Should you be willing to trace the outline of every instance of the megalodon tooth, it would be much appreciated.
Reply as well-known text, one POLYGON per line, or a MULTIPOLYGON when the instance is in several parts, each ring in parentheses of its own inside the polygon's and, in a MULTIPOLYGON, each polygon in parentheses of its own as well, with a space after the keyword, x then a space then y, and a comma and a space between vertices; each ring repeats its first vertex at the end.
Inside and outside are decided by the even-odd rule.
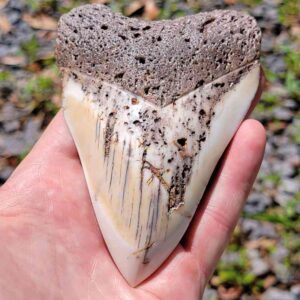
POLYGON ((126 17, 114 13, 105 5, 87 5, 75 9, 61 17, 59 24, 56 53, 58 65, 63 75, 63 106, 65 118, 78 150, 95 213, 104 238, 113 260, 129 284, 136 286, 154 272, 170 254, 179 242, 189 225, 214 169, 219 159, 248 111, 259 85, 260 73, 259 57, 261 33, 254 19, 245 13, 220 10, 183 17, 174 20, 148 21, 126 17))

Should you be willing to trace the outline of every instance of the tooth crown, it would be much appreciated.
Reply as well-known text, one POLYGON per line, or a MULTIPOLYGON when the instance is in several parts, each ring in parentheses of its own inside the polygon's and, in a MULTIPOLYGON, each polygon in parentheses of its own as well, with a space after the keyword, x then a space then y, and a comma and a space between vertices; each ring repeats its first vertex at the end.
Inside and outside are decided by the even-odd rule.
POLYGON ((110 83, 113 83, 159 106, 165 106, 191 91, 259 58, 259 52, 261 33, 254 19, 246 14, 233 11, 216 11, 179 18, 175 20, 166 20, 152 22, 129 18, 112 13, 108 7, 101 5, 87 5, 73 10, 61 18, 59 25, 57 45, 58 66, 72 69, 110 83))

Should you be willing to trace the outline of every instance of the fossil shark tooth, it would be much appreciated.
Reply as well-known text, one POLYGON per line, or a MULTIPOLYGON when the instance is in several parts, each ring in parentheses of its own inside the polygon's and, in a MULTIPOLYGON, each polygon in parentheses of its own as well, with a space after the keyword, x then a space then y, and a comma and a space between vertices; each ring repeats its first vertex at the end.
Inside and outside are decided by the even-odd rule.
POLYGON ((129 18, 113 13, 104 5, 87 5, 73 10, 61 18, 59 25, 56 54, 58 63, 64 77, 63 104, 65 118, 78 149, 95 213, 105 240, 112 257, 120 271, 129 283, 134 286, 140 283, 157 269, 179 243, 193 216, 216 164, 246 114, 258 87, 260 74, 259 53, 261 34, 254 19, 246 14, 233 11, 216 11, 194 15, 177 19, 152 22, 129 18))

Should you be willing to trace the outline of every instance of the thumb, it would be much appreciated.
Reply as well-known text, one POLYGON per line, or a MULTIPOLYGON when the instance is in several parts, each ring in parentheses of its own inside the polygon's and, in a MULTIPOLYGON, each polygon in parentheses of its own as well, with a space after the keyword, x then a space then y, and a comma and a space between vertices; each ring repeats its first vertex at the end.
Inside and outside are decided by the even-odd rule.
POLYGON ((16 187, 16 182, 22 185, 27 179, 32 178, 34 170, 37 170, 40 165, 49 166, 52 164, 64 164, 69 161, 74 161, 79 162, 77 151, 70 133, 64 119, 62 110, 60 110, 51 122, 41 137, 30 152, 16 169, 7 181, 1 188, 1 191, 14 188, 16 187))

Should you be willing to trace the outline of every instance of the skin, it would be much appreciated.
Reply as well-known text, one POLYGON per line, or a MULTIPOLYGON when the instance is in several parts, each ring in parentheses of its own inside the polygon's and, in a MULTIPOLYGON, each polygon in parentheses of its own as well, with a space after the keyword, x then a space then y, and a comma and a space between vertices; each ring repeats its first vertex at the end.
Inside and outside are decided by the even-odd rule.
MULTIPOLYGON (((59 112, 33 149, 0 190, 0 291, 1 299, 13 300, 26 299, 59 299, 177 299, 199 299, 237 223, 240 213, 258 172, 262 160, 265 144, 265 131, 261 124, 254 120, 244 120, 226 151, 215 172, 188 231, 167 261, 148 279, 136 288, 130 287, 120 274, 109 255, 94 215, 81 166, 75 146, 64 121, 62 112, 59 112)), ((257 102, 261 92, 261 85, 253 102, 257 102)))

